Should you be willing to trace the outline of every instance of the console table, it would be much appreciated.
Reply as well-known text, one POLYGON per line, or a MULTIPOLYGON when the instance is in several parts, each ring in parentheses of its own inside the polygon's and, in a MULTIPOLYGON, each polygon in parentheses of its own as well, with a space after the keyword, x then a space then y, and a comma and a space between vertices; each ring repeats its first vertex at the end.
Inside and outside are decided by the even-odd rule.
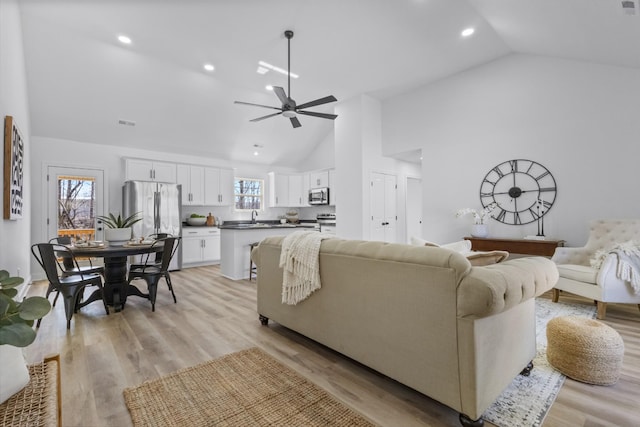
POLYGON ((521 254, 543 256, 550 257, 553 255, 556 248, 564 246, 565 240, 539 240, 521 239, 489 238, 463 237, 466 240, 470 240, 472 244, 472 250, 483 251, 501 250, 516 254, 521 254))

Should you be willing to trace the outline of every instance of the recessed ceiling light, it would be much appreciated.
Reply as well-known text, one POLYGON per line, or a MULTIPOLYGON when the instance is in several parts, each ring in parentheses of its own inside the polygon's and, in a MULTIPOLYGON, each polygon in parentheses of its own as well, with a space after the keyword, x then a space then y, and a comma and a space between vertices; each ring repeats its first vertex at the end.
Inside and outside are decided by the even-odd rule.
POLYGON ((207 63, 208 64, 204 64, 204 68, 205 70, 210 72, 214 71, 215 67, 211 64, 207 63))
POLYGON ((474 28, 468 28, 464 30, 463 30, 461 34, 463 37, 467 37, 472 35, 475 31, 474 28))
POLYGON ((273 90, 273 86, 271 85, 267 85, 266 84, 265 89, 271 91, 273 90))
MULTIPOLYGON (((260 66, 279 73, 286 75, 288 74, 287 70, 280 68, 270 64, 263 61, 259 61, 260 66)), ((300 77, 298 75, 294 73, 290 73, 291 78, 296 78, 300 77)), ((259 66, 258 71, 260 73, 260 68, 259 66)))
POLYGON ((260 155, 259 154, 258 151, 254 151, 253 155, 256 156, 260 155))
POLYGON ((119 41, 124 44, 131 44, 132 40, 127 36, 123 35, 119 35, 118 38, 119 41))

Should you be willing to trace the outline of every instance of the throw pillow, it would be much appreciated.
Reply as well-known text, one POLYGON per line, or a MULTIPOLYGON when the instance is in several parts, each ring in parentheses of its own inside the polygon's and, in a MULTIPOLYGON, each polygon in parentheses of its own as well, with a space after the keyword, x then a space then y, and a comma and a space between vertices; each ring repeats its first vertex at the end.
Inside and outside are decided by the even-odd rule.
POLYGON ((21 348, 5 344, 0 346, 0 404, 4 402, 24 388, 28 384, 30 379, 28 370, 21 348))
POLYGON ((470 252, 465 254, 472 266, 484 266, 501 262, 508 258, 509 253, 505 251, 489 251, 487 252, 470 252))
POLYGON ((433 242, 428 241, 423 239, 412 236, 410 240, 412 245, 425 246, 433 246, 438 247, 439 245, 433 242))
POLYGON ((440 247, 445 248, 456 251, 464 254, 467 252, 471 251, 471 248, 472 244, 470 240, 462 240, 456 242, 440 245, 440 247))

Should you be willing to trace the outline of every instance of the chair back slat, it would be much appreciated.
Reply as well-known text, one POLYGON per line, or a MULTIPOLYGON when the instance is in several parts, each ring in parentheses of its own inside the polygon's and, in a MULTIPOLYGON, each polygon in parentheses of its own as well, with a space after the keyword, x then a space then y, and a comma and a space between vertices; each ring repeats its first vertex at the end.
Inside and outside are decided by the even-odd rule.
POLYGON ((60 246, 49 243, 40 243, 32 245, 31 249, 32 253, 45 272, 47 278, 49 282, 56 285, 59 284, 59 267, 56 253, 58 248, 65 248, 60 246))
POLYGON ((160 269, 162 273, 167 272, 171 261, 177 251, 178 247, 180 243, 180 237, 166 237, 158 240, 163 242, 164 246, 162 253, 161 264, 160 269))

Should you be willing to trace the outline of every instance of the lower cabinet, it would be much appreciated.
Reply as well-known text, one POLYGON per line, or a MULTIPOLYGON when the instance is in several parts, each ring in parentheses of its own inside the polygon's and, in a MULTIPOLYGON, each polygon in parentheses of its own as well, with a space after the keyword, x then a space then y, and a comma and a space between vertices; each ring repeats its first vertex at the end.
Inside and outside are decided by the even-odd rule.
POLYGON ((184 227, 182 235, 182 245, 183 267, 212 264, 220 263, 220 230, 216 228, 200 227, 202 228, 190 228, 184 227))

